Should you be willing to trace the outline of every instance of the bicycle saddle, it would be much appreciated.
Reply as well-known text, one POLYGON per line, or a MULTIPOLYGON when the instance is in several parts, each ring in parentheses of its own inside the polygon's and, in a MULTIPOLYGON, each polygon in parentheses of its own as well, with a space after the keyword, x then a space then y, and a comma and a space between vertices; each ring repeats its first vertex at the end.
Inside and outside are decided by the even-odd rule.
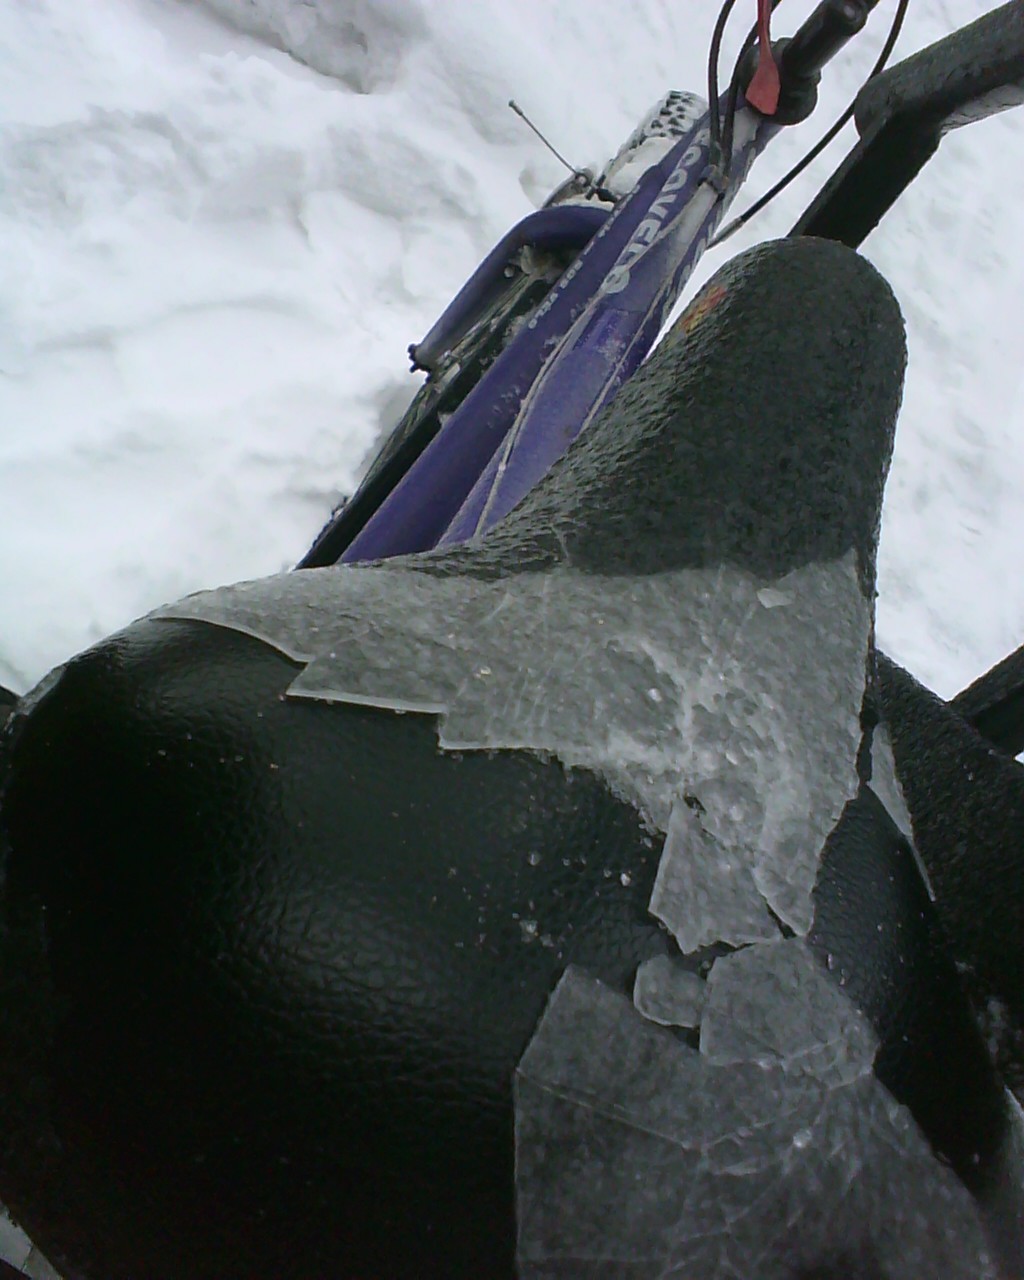
POLYGON ((479 542, 388 562, 296 572, 193 596, 134 624, 70 661, 16 707, 3 741, 0 817, 0 1197, 69 1280, 577 1276, 990 1276, 1021 1273, 1018 1111, 984 1042, 944 910, 943 839, 919 692, 892 667, 877 675, 872 630, 877 527, 904 372, 903 322, 888 286, 861 257, 828 241, 787 240, 749 251, 722 269, 647 364, 529 497, 479 542))

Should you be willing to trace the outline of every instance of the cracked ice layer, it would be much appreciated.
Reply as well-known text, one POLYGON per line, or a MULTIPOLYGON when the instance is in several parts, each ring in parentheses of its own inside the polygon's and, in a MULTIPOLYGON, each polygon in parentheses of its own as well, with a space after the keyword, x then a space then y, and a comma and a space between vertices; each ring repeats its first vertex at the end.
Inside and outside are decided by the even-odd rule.
POLYGON ((452 749, 526 748, 553 754, 567 766, 591 769, 640 810, 653 829, 674 834, 665 850, 659 911, 686 940, 741 942, 765 935, 763 899, 798 934, 808 931, 820 849, 858 783, 855 766, 871 616, 851 553, 836 562, 811 564, 769 583, 727 564, 713 570, 685 569, 644 576, 586 574, 564 565, 491 579, 431 574, 430 558, 290 573, 191 596, 151 616, 205 620, 253 635, 305 665, 288 690, 296 696, 439 714, 439 745, 452 749), (701 850, 706 880, 673 865, 693 856, 692 842, 675 837, 686 828, 684 796, 697 797, 709 842, 701 850), (720 857, 732 870, 714 872, 720 857))
POLYGON ((635 1006, 645 1019, 662 1025, 695 1028, 699 1025, 706 996, 706 983, 698 974, 683 968, 678 960, 668 956, 657 956, 642 962, 638 968, 634 984, 633 1000, 635 1006))
MULTIPOLYGON (((908 1111, 897 1104, 869 1070, 868 1035, 837 988, 830 1005, 783 943, 750 965, 763 968, 759 983, 778 964, 778 988, 768 1002, 792 1030, 804 1010, 816 1029, 800 1039, 833 1046, 849 1035, 849 1049, 800 1054, 804 1070, 786 1070, 794 1057, 784 1033, 763 1066, 747 1060, 721 1065, 643 1018, 625 998, 571 967, 563 977, 519 1066, 516 1081, 516 1181, 519 1228, 517 1273, 525 1280, 648 1280, 684 1276, 689 1280, 720 1280, 725 1275, 790 1280, 827 1266, 835 1276, 865 1274, 899 1280, 941 1275, 945 1280, 995 1280, 976 1207, 956 1177, 935 1158, 908 1111), (799 993, 785 993, 785 977, 800 971, 799 993)), ((720 980, 707 1012, 741 1027, 751 1009, 736 971, 720 980)), ((762 1009, 732 1045, 750 1042, 755 1051, 768 1010, 762 1009)))

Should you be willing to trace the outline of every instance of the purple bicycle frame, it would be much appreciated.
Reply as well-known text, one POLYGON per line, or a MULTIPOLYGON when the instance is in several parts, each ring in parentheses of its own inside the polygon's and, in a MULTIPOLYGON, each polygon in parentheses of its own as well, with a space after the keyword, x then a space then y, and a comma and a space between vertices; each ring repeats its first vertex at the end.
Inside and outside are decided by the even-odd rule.
POLYGON ((710 169, 710 122, 706 113, 639 182, 616 207, 521 331, 516 335, 346 549, 341 562, 377 559, 462 541, 480 534, 504 516, 534 485, 641 364, 755 157, 779 128, 740 101, 728 180, 710 169))

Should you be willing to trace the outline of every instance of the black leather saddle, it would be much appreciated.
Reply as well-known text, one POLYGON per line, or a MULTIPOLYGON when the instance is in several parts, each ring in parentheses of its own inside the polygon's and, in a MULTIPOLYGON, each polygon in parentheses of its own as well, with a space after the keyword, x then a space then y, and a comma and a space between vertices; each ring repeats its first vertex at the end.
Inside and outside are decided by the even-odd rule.
POLYGON ((310 570, 195 598, 136 623, 71 661, 16 707, 3 738, 0 814, 0 1197, 69 1280, 369 1280, 533 1276, 739 1275, 729 1250, 764 1248, 751 1278, 1022 1274, 1019 1110, 1005 1082, 1021 1083, 1021 767, 875 651, 871 626, 879 513, 903 379, 903 325, 889 288, 862 258, 827 241, 788 240, 741 255, 535 492, 481 542, 380 565, 310 570), (671 1135, 668 1159, 641 1145, 643 1126, 671 1135), (619 1249, 616 1204, 643 1235, 619 1249), (708 1226, 708 1204, 733 1214, 708 1226))

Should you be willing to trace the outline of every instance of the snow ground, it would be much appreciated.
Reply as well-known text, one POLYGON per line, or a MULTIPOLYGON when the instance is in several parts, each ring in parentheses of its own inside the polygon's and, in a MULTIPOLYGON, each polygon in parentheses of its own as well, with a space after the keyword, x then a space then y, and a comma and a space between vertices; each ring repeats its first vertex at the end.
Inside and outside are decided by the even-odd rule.
MULTIPOLYGON (((493 241, 562 178, 558 164, 505 106, 512 95, 576 164, 608 157, 656 97, 672 86, 700 90, 714 9, 706 0, 518 0, 121 0, 15 0, 0 12, 6 71, 0 86, 0 241, 0 682, 23 691, 55 663, 156 605, 197 588, 273 572, 295 562, 416 387, 404 358, 493 241)), ((884 647, 939 692, 950 695, 1024 639, 1024 539, 1024 329, 1024 110, 956 134, 864 248, 893 283, 909 321, 910 372, 883 522, 878 633, 884 647)), ((852 96, 882 40, 892 0, 884 0, 865 35, 827 78, 819 124, 780 139, 754 172, 753 196, 785 169, 852 96)), ((850 138, 706 265, 706 272, 745 244, 784 233, 847 146, 850 138)), ((903 56, 992 7, 988 0, 915 0, 898 50, 903 56)), ((775 26, 788 31, 812 6, 811 0, 788 0, 775 26)))

